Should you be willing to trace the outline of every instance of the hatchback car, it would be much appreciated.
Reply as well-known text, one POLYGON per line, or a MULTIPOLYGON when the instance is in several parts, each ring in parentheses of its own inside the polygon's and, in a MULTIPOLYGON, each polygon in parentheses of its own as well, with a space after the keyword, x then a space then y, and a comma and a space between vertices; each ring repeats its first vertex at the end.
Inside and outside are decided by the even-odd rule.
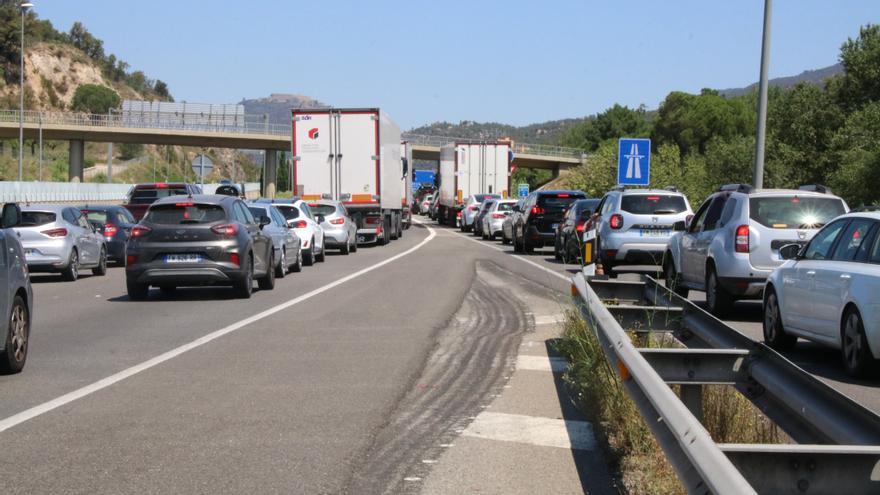
POLYGON ((429 210, 434 199, 434 194, 429 194, 420 202, 420 208, 419 213, 422 215, 429 215, 429 210))
POLYGON ((18 373, 25 367, 30 340, 31 325, 33 310, 33 295, 24 250, 16 234, 11 228, 17 226, 21 219, 21 210, 16 203, 6 203, 0 215, 0 272, 4 291, 0 298, 0 313, 5 319, 5 323, 0 328, 5 328, 0 337, 0 373, 18 373))
POLYGON ((54 204, 32 205, 22 208, 22 220, 15 229, 19 236, 27 259, 28 269, 32 272, 60 272, 65 280, 74 281, 79 277, 79 272, 81 268, 92 269, 93 275, 102 276, 106 274, 107 264, 107 251, 104 236, 95 230, 78 207, 54 204))
POLYGON ((671 186, 665 189, 631 189, 617 188, 605 194, 597 208, 598 215, 594 223, 597 241, 597 253, 606 274, 615 277, 614 267, 624 265, 653 265, 660 266, 673 232, 673 226, 676 222, 685 221, 692 213, 691 207, 686 197, 671 186))
POLYGON ((459 225, 462 232, 470 232, 473 228, 476 216, 481 206, 482 202, 488 199, 499 199, 502 197, 498 194, 475 194, 470 196, 461 210, 460 221, 459 225))
POLYGON ((293 229, 289 227, 285 218, 275 206, 270 204, 252 204, 247 206, 255 218, 267 217, 272 221, 263 227, 263 233, 271 238, 274 250, 275 266, 275 278, 284 278, 288 271, 301 272, 302 266, 301 241, 293 229))
POLYGON ((342 254, 347 255, 351 252, 357 252, 357 226, 350 216, 344 205, 340 201, 320 200, 309 203, 309 207, 314 215, 321 215, 323 219, 320 225, 323 230, 326 247, 339 249, 342 254))
POLYGON ((492 200, 491 205, 482 218, 482 223, 481 232, 484 239, 489 240, 494 240, 497 235, 502 232, 503 224, 511 213, 513 208, 517 201, 508 199, 492 200))
POLYGON ((570 205, 564 214, 562 222, 557 225, 554 247, 555 258, 567 263, 576 261, 580 258, 581 244, 581 239, 584 231, 592 227, 592 216, 601 199, 594 198, 578 200, 570 205))
POLYGON ((280 199, 258 199, 253 203, 270 203, 275 205, 284 216, 289 226, 294 230, 301 241, 302 258, 304 265, 311 266, 316 262, 323 262, 325 258, 323 229, 320 225, 320 218, 316 217, 307 203, 300 199, 295 198, 290 200, 280 199))
POLYGON ((118 265, 125 265, 125 248, 131 229, 137 222, 128 209, 117 205, 86 205, 79 208, 98 233, 104 236, 108 260, 118 265))
POLYGON ((513 238, 513 228, 516 217, 521 210, 526 199, 525 197, 516 200, 510 210, 510 212, 502 222, 501 234, 502 240, 502 244, 509 245, 513 238))
POLYGON ((436 193, 429 207, 429 211, 428 215, 432 220, 439 221, 438 217, 439 207, 440 195, 436 193))
POLYGON ((763 297, 763 330, 766 343, 779 351, 791 348, 800 337, 840 350, 842 360, 847 373, 856 376, 866 374, 880 355, 880 307, 877 303, 880 292, 880 213, 867 212, 845 214, 829 223, 815 234, 807 245, 787 244, 780 249, 782 257, 789 259, 772 271, 767 281, 763 297))
POLYGON ((136 220, 140 220, 144 215, 151 204, 161 198, 179 195, 189 195, 202 194, 201 187, 195 184, 181 183, 146 183, 134 185, 129 191, 123 204, 132 214, 136 220))
POLYGON ((473 235, 476 236, 483 237, 483 233, 482 229, 483 225, 483 219, 490 208, 494 207, 495 202, 501 200, 492 198, 491 199, 487 199, 480 205, 476 215, 475 216, 472 228, 473 235))
POLYGON ((558 225, 563 219, 563 213, 568 206, 578 200, 586 198, 586 194, 581 191, 567 190, 552 190, 548 191, 536 191, 527 196, 520 210, 515 212, 513 219, 512 239, 515 252, 531 252, 534 248, 538 248, 555 243, 555 236, 558 225))
POLYGON ((806 186, 801 189, 755 189, 743 183, 723 186, 703 203, 689 224, 679 223, 675 228, 679 231, 672 236, 664 264, 666 283, 684 297, 689 289, 705 291, 707 307, 715 316, 723 316, 731 311, 734 301, 738 299, 760 299, 763 293, 764 283, 774 268, 783 263, 778 249, 785 244, 805 244, 824 224, 847 211, 847 204, 824 187, 806 186))
POLYGON ((196 195, 163 198, 151 205, 142 221, 133 227, 127 247, 126 285, 130 300, 142 300, 148 297, 149 286, 158 286, 163 292, 170 293, 180 286, 231 285, 239 298, 249 298, 252 292, 253 280, 258 279, 260 289, 268 290, 275 287, 275 261, 272 241, 261 229, 272 221, 267 217, 255 218, 244 202, 236 197, 220 195, 196 195))

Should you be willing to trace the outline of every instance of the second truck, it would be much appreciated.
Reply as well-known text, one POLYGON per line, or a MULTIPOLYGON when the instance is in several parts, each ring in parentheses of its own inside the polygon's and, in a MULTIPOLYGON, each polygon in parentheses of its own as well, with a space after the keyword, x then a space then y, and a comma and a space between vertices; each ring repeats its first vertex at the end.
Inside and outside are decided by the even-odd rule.
POLYGON ((440 167, 438 219, 441 223, 454 226, 464 204, 469 197, 478 194, 498 194, 504 197, 508 197, 510 179, 511 153, 510 143, 502 141, 473 143, 469 142, 454 142, 441 147, 440 158, 440 167))

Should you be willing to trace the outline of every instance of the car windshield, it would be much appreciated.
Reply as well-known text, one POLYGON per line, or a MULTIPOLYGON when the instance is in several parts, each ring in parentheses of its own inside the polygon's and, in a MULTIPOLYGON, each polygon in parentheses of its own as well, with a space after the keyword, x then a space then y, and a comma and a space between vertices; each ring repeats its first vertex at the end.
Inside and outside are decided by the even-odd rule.
POLYGON ((19 226, 26 227, 43 225, 54 222, 56 219, 56 214, 51 212, 35 211, 22 211, 22 218, 19 226))
POLYGON ((207 204, 196 204, 189 202, 183 202, 181 203, 172 203, 153 206, 149 210, 144 221, 156 224, 176 225, 187 224, 200 224, 211 223, 225 220, 226 216, 225 211, 219 205, 207 204))
POLYGON ((543 194, 538 197, 537 205, 547 210, 559 211, 563 210, 571 204, 578 200, 583 199, 583 194, 565 193, 560 193, 556 194, 543 194))
POLYGON ((107 216, 107 212, 104 211, 82 210, 82 211, 90 222, 98 222, 103 224, 108 222, 107 216))
POLYGON ((171 196, 180 195, 186 195, 187 191, 185 187, 166 187, 138 187, 133 190, 129 199, 129 204, 152 204, 158 199, 171 196))
POLYGON ((845 213, 846 209, 841 199, 832 197, 800 197, 796 195, 791 196, 753 197, 749 199, 750 213, 750 218, 763 225, 770 228, 785 229, 797 228, 801 229, 820 228, 834 218, 845 213))
POLYGON ((336 207, 332 205, 323 204, 317 203, 310 203, 309 206, 315 216, 316 215, 330 216, 336 213, 336 207))
POLYGON ((623 196, 621 200, 621 210, 634 214, 674 214, 683 212, 688 208, 683 196, 675 195, 652 194, 635 194, 623 196))
POLYGON ((267 209, 261 207, 255 206, 249 206, 248 208, 252 215, 258 220, 261 216, 271 216, 267 209))
POLYGON ((298 218, 300 215, 298 208, 291 205, 276 205, 277 209, 282 213, 286 220, 290 220, 298 218))

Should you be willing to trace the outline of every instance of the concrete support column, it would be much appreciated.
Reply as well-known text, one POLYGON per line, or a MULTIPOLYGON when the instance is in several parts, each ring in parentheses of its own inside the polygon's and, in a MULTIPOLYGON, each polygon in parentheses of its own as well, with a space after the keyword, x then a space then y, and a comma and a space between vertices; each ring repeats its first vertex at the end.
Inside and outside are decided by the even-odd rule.
POLYGON ((277 151, 273 149, 265 149, 264 174, 264 188, 263 195, 267 198, 275 198, 277 186, 277 172, 278 164, 277 151))
POLYGON ((83 182, 84 154, 84 140, 69 140, 69 182, 83 182))

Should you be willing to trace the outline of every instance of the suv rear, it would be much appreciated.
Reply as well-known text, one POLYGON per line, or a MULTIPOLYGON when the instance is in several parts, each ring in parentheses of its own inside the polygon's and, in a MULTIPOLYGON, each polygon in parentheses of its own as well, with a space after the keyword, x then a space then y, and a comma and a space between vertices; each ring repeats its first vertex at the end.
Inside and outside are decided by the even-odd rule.
POLYGON ((760 299, 767 278, 773 270, 784 262, 778 249, 787 244, 806 244, 821 227, 832 219, 849 211, 846 203, 823 186, 810 185, 795 189, 757 190, 746 184, 729 184, 722 187, 706 199, 690 222, 675 225, 677 231, 670 243, 664 266, 667 286, 684 296, 690 289, 705 291, 708 309, 714 314, 721 316, 730 311, 736 299, 760 299))
POLYGON ((675 188, 671 186, 665 189, 626 189, 618 188, 606 193, 596 210, 599 215, 595 222, 599 256, 606 274, 615 277, 614 267, 624 265, 660 265, 676 222, 685 221, 692 211, 687 198, 675 188))
POLYGON ((528 252, 537 247, 554 245, 557 227, 563 220, 564 213, 569 205, 578 200, 588 198, 584 192, 572 190, 554 190, 550 191, 537 191, 532 193, 523 201, 522 205, 516 213, 513 222, 512 239, 515 252, 528 252))
POLYGON ((181 183, 145 183, 134 185, 129 191, 123 204, 132 214, 136 220, 140 220, 145 214, 150 205, 159 199, 172 196, 181 195, 186 196, 191 195, 202 194, 201 187, 195 184, 181 183))

